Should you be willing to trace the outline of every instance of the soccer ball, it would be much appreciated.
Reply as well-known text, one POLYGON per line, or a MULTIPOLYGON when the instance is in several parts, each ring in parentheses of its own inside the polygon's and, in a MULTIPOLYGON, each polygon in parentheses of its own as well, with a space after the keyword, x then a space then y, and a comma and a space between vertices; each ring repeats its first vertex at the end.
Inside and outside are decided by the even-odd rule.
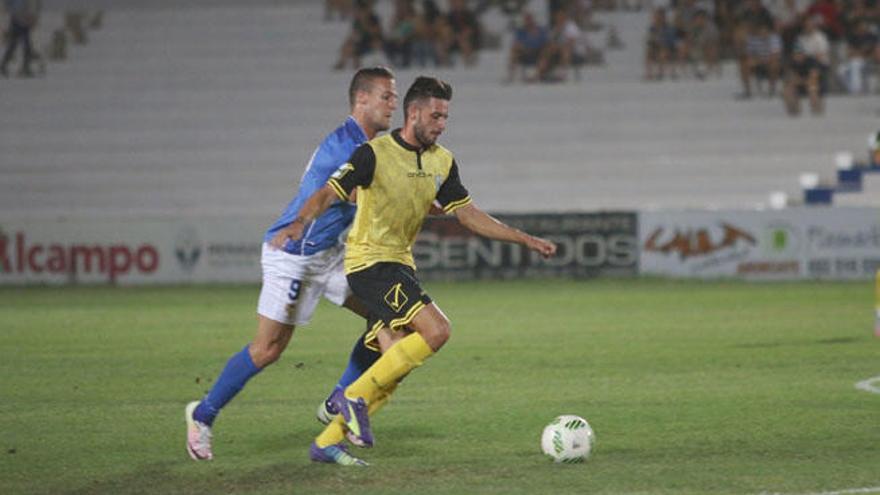
POLYGON ((561 415, 556 418, 544 428, 541 440, 542 451, 557 463, 577 463, 585 461, 591 453, 595 440, 595 434, 587 421, 577 415, 561 415))

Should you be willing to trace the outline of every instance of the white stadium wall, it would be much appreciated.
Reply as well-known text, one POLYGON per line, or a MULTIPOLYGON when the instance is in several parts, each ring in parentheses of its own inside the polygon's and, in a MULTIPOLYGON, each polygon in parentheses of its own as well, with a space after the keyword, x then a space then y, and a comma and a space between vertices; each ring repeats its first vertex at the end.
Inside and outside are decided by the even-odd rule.
MULTIPOLYGON (((733 277, 750 280, 825 279, 871 279, 880 267, 880 208, 794 208, 769 211, 677 211, 499 215, 506 221, 559 242, 561 256, 549 261, 474 237, 447 219, 433 219, 425 228, 416 245, 415 255, 425 279, 508 278, 524 276, 556 276, 577 277, 650 275, 691 278, 733 277)), ((259 259, 262 240, 267 218, 105 219, 55 220, 0 217, 0 285, 118 284, 131 285, 197 283, 257 283, 260 279, 259 259)))

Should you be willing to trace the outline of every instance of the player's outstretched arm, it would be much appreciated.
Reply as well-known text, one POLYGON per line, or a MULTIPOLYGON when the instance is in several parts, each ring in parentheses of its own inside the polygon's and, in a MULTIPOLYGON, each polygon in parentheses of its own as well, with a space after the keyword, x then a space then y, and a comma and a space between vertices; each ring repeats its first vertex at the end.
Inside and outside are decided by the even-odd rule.
POLYGON ((459 222, 474 233, 490 238, 524 245, 530 249, 539 253, 546 258, 555 254, 557 246, 553 242, 533 236, 507 225, 484 212, 473 204, 470 203, 454 211, 459 222))
POLYGON ((315 192, 306 202, 300 210, 298 215, 292 223, 277 232, 270 242, 272 246, 278 249, 282 249, 288 240, 295 241, 302 237, 305 226, 323 213, 338 197, 336 191, 330 186, 325 184, 322 188, 315 192))

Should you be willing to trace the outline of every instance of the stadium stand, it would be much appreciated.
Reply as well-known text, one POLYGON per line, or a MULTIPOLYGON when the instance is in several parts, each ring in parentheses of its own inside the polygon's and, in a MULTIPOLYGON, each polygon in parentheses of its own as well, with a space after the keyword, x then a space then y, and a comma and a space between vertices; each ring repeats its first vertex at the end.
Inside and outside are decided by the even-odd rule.
MULTIPOLYGON (((72 48, 65 61, 50 64, 45 78, 33 80, 1 79, 0 115, 15 117, 0 119, 0 210, 9 215, 64 216, 175 216, 191 214, 264 215, 269 220, 286 201, 317 141, 347 111, 343 93, 351 74, 329 68, 349 25, 343 22, 325 22, 322 0, 241 2, 197 0, 192 2, 105 0, 90 7, 106 9, 102 29, 91 34, 87 45, 72 48)), ((452 128, 442 140, 457 152, 465 181, 488 211, 515 212, 538 207, 546 211, 676 208, 749 208, 765 206, 769 192, 779 190, 798 196, 798 175, 807 170, 831 177, 835 173, 834 154, 844 149, 859 154, 866 136, 879 128, 877 98, 857 96, 829 98, 824 116, 789 119, 781 101, 757 99, 740 103, 729 97, 740 87, 732 64, 726 67, 722 78, 645 84, 640 80, 648 11, 599 13, 596 20, 616 29, 627 48, 608 52, 606 66, 584 69, 582 81, 551 85, 502 85, 509 43, 508 16, 491 9, 482 18, 487 30, 504 33, 502 50, 482 53, 476 66, 426 70, 453 83, 452 128)), ((48 39, 63 16, 64 1, 45 1, 41 39, 48 39)), ((880 205, 880 195, 872 182, 858 194, 847 194, 843 204, 880 205)), ((420 71, 398 70, 398 86, 402 92, 420 71)), ((545 23, 543 2, 533 0, 529 7, 545 23)), ((377 9, 384 20, 390 15, 390 2, 380 1, 377 9)))

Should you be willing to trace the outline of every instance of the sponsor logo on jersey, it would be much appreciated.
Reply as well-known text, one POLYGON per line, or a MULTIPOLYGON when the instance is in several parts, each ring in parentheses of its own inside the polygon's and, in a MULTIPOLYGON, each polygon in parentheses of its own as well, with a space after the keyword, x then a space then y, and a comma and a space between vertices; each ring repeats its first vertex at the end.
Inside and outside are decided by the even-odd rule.
POLYGON ((400 309, 405 306, 408 301, 408 298, 402 288, 402 283, 397 283, 391 287, 384 297, 386 303, 396 312, 400 312, 400 309))

